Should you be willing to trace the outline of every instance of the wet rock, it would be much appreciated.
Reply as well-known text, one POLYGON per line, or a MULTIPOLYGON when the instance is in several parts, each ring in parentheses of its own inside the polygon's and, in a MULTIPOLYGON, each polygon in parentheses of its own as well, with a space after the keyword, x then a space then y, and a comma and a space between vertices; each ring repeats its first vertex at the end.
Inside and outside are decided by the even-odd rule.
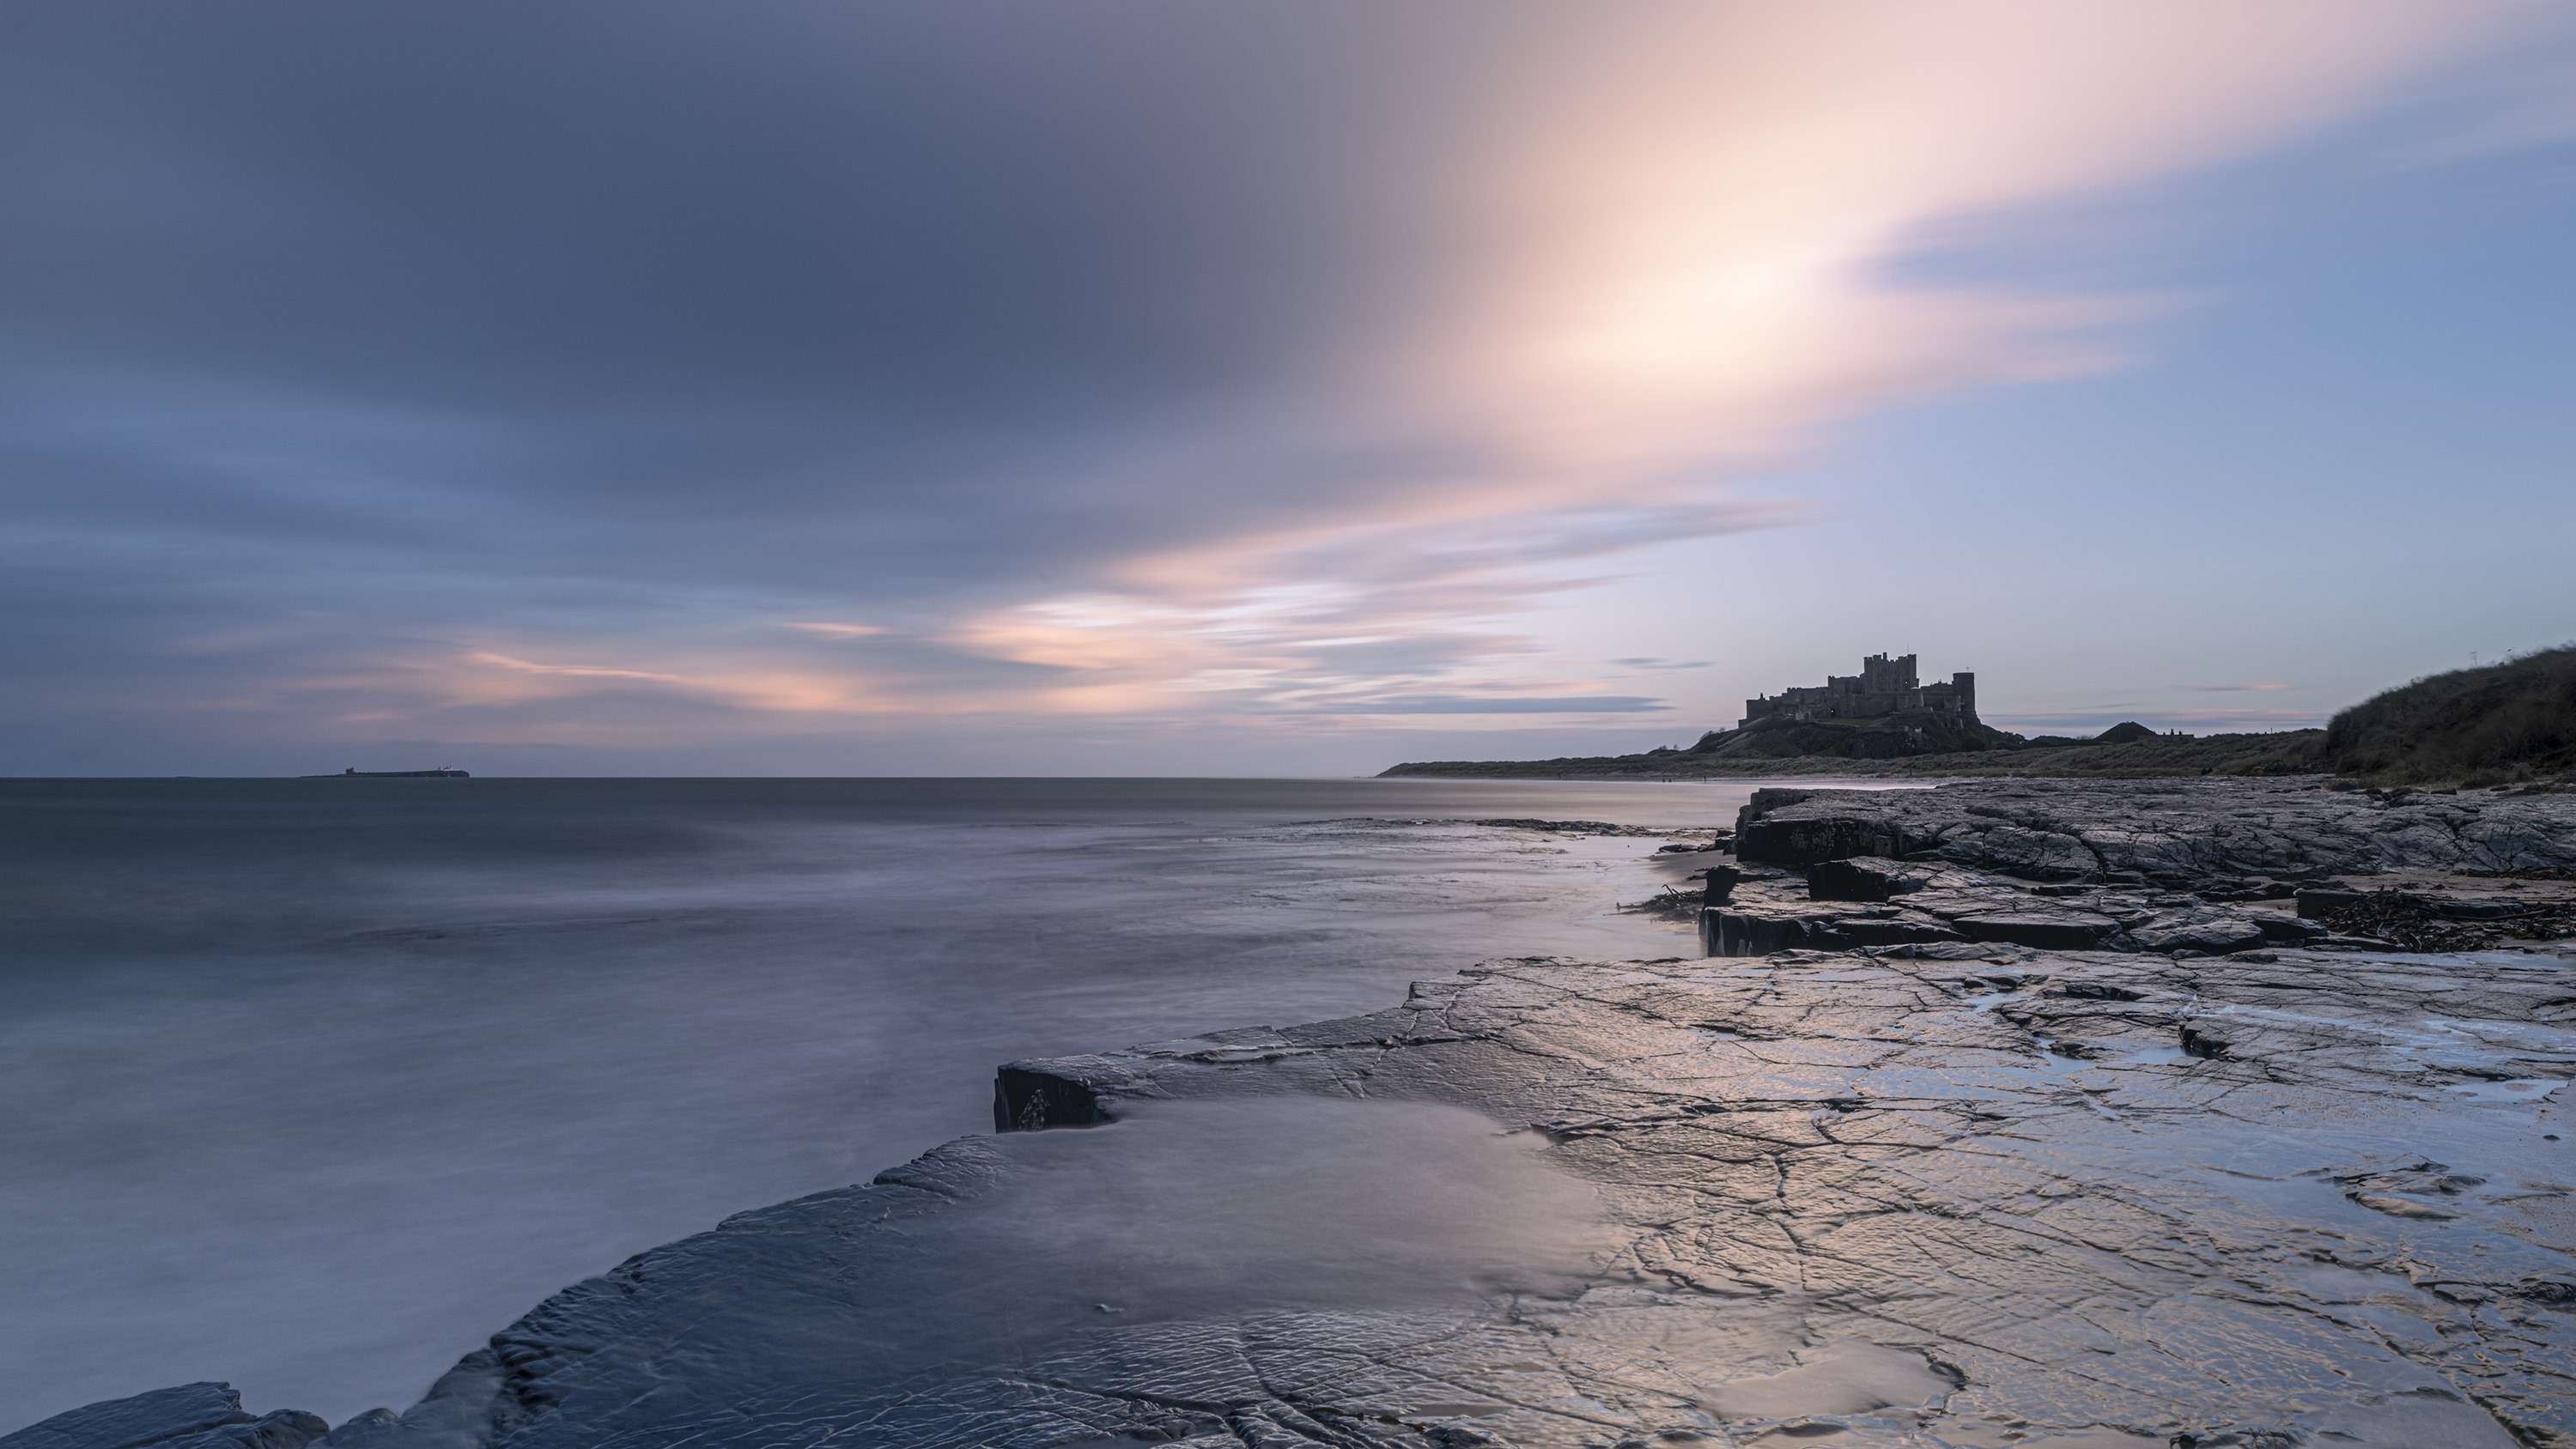
POLYGON ((1782 912, 1751 912, 1721 909, 1704 909, 1701 920, 1704 952, 1713 956, 1760 956, 1793 949, 1804 949, 1835 938, 1831 928, 1835 918, 1825 914, 1799 915, 1782 912))
POLYGON ((1970 939, 1954 926, 1932 917, 1909 913, 1901 913, 1883 918, 1846 917, 1835 922, 1834 932, 1846 946, 1876 947, 1912 944, 1963 941, 1970 939))
POLYGON ((1705 876, 1704 906, 1717 907, 1728 904, 1736 887, 1743 878, 1742 872, 1733 866, 1714 866, 1709 868, 1705 876))
MULTIPOLYGON (((2452 1204, 2464 1194, 2486 1184, 2483 1178, 2451 1172, 2443 1163, 2420 1159, 2402 1166, 2322 1175, 2342 1187, 2349 1201, 2391 1217, 2430 1222, 2448 1222, 2460 1217, 2460 1210, 2452 1204)), ((2490 1291, 2480 1287, 2474 1296, 2482 1300, 2490 1291)))
POLYGON ((2028 883, 1973 871, 1864 858, 1809 866, 1803 890, 1796 872, 1771 871, 1743 882, 1724 909, 1703 916, 1703 944, 1710 954, 1743 956, 1795 949, 1844 949, 1967 941, 2035 946, 2046 949, 2134 948, 2120 930, 2121 915, 2143 917, 2144 894, 2107 895, 2092 887, 2080 898, 2055 898, 2034 894, 2028 883), (1882 886, 1892 887, 1886 901, 1846 899, 1852 895, 1877 896, 1882 886))
POLYGON ((275 1411, 244 1424, 227 1426, 165 1442, 160 1449, 299 1449, 323 1436, 329 1426, 320 1417, 300 1411, 275 1411))
POLYGON ((1049 1073, 1014 1063, 1003 1066, 996 1073, 994 1111, 995 1131, 1029 1131, 1057 1127, 1098 1125, 1111 1119, 1088 1088, 1049 1073))
POLYGON ((2296 898, 2298 915, 2336 933, 2386 940, 2413 950, 2466 950, 2513 940, 2576 939, 2576 884, 2559 871, 2539 870, 2507 875, 2408 870, 2302 888, 2296 898))
POLYGON ((2320 949, 2378 952, 2404 950, 2398 943, 2380 938, 2330 933, 2312 939, 2309 944, 2320 949))
MULTIPOLYGON (((1666 833, 1655 828, 1586 820, 1557 820, 1522 817, 1480 818, 1459 822, 1478 827, 1584 837, 1656 837, 1666 833)), ((1383 823, 1374 817, 1359 817, 1369 824, 1383 823)))
POLYGON ((499 1404, 505 1373, 498 1351, 488 1347, 471 1354, 436 1382, 420 1402, 398 1415, 379 1407, 351 1417, 319 1440, 315 1449, 479 1449, 498 1429, 492 1418, 499 1404))
POLYGON ((86 1405, 0 1437, 0 1449, 299 1449, 323 1435, 328 1426, 315 1415, 289 1410, 256 1417, 243 1410, 238 1393, 225 1383, 199 1382, 86 1405))
POLYGON ((2080 911, 2021 911, 1958 916, 1949 923, 1961 934, 1974 941, 2005 942, 2046 950, 2082 950, 2100 947, 2120 931, 2117 921, 2080 911))
POLYGON ((1862 857, 1818 862, 1808 869, 1810 899, 1863 902, 1886 902, 1896 896, 1924 889, 1935 878, 1932 870, 1880 858, 1862 857))
POLYGON ((1755 911, 1711 909, 1702 913, 1702 933, 1704 953, 1714 956, 1760 956, 1788 950, 1819 949, 1830 950, 1967 940, 1958 929, 1933 917, 1901 911, 1868 916, 1829 911, 1803 913, 1775 908, 1755 911))
POLYGON ((1784 868, 1805 874, 1805 893, 1750 889, 1729 896, 1730 917, 1705 925, 1707 948, 1722 955, 1935 942, 1948 936, 2051 950, 2107 949, 2200 956, 2234 955, 2288 943, 2351 949, 2469 950, 2512 940, 2576 936, 2576 868, 2543 863, 2576 854, 2576 797, 2512 797, 2490 794, 2380 801, 2299 781, 2003 781, 1919 791, 1762 790, 1745 809, 1740 827, 1745 869, 1784 868), (1902 901, 1908 921, 1892 926, 1878 907, 1902 901), (2297 914, 2250 904, 2296 896, 2297 914), (1859 844, 1879 853, 1828 858, 1825 853, 1859 844), (1851 903, 1844 914, 1817 911, 1826 902, 1851 903), (2312 877, 2294 891, 2282 875, 2312 877))
MULTIPOLYGON (((1322 1102, 1472 1109, 1584 1184, 1602 1231, 1578 1270, 1453 1298, 1278 1308, 1209 1301, 1152 1313, 1084 1278, 1048 1297, 965 1270, 954 1245, 998 1203, 1029 1203, 1053 1225, 1070 1189, 987 1138, 959 1139, 871 1182, 748 1213, 562 1292, 503 1330, 408 1412, 362 1414, 324 1441, 332 1449, 754 1449, 775 1444, 1038 1449, 1125 1443, 1361 1449, 1681 1443, 2530 1445, 2576 1441, 2576 1194, 2550 1157, 2576 1087, 2576 957, 2549 949, 2408 955, 2250 901, 2284 881, 2547 867, 2576 853, 2568 802, 2476 795, 2312 805, 2296 783, 2003 785, 1936 799, 1765 790, 1740 830, 1746 861, 1702 926, 1735 960, 1491 962, 1366 1016, 1006 1066, 994 1088, 998 1130, 1122 1121, 1116 1130, 1031 1140, 1112 1149, 1177 1104, 1322 1102), (1010 1332, 1008 1351, 934 1352, 937 1324, 1010 1332), (1830 899, 1862 878, 1910 885, 1879 900, 1830 899)), ((1276 1133, 1228 1133, 1213 1178, 1261 1167, 1274 1185, 1371 1158, 1365 1142, 1321 1151, 1276 1133)), ((1011 1261, 1033 1283, 1103 1245, 1059 1230, 1011 1261)), ((1146 1238, 1178 1223, 1153 1199, 1134 1218, 1146 1238)), ((4 1449, 78 1449, 99 1437, 26 1439, 4 1449)), ((228 1417, 132 1444, 250 1426, 228 1417)))
POLYGON ((2155 952, 2193 951, 2208 954, 2222 954, 2252 948, 2274 938, 2261 923, 2240 912, 2212 907, 2186 907, 2158 911, 2125 927, 2137 949, 2155 952))
POLYGON ((1857 856, 1898 856, 1906 849, 1901 821, 1889 816, 1827 809, 1799 811, 1798 807, 1821 795, 1849 793, 1767 788, 1754 791, 1747 805, 1738 812, 1737 855, 1744 860, 1795 868, 1857 856))
POLYGON ((2576 1282, 2541 1279, 2523 1279, 2515 1285, 2514 1292, 2531 1301, 2553 1307, 2576 1308, 2576 1282))
POLYGON ((2201 1027, 2187 1022, 2179 1028, 2179 1047, 2186 1056, 2204 1060, 2223 1060, 2231 1055, 2231 1044, 2225 1039, 2211 1034, 2201 1027))
POLYGON ((1759 790, 1738 817, 1738 853, 1744 861, 1800 867, 1854 855, 1933 859, 2037 880, 2106 879, 2123 873, 2180 884, 2221 877, 2234 886, 2406 869, 2488 872, 2576 868, 2576 796, 2473 792, 2452 796, 2412 795, 2384 800, 2324 788, 2312 779, 2189 781, 2000 780, 1886 791, 1759 790))
POLYGON ((1495 962, 1364 1017, 1015 1066, 1002 1100, 1080 1102, 1104 1118, 1175 1102, 1317 1097, 1472 1104, 1593 1185, 1610 1231, 1586 1278, 1543 1294, 1500 1290, 1480 1307, 1159 1315, 1086 1311, 1004 1362, 902 1363, 877 1348, 921 1333, 923 1292, 974 1293, 922 1255, 941 1220, 1005 1197, 1063 1190, 972 1138, 870 1183, 749 1214, 564 1293, 506 1331, 446 1422, 482 1425, 483 1439, 428 1440, 404 1420, 371 1419, 352 1449, 741 1449, 779 1443, 1062 1449, 1106 1442, 1394 1446, 1730 1442, 2098 1442, 2110 1423, 2208 1443, 2503 1444, 2576 1434, 2576 1403, 2565 1391, 2576 1253, 2557 1230, 2570 1190, 2530 1168, 2532 1097, 2510 1105, 2449 1086, 2471 1069, 2564 1084, 2576 1071, 2576 1031, 2561 1021, 2576 962, 2544 956, 2368 957, 2281 949, 2263 964, 1943 942, 1867 953, 1794 951, 1749 961, 1495 962))
POLYGON ((2271 910, 2252 909, 2240 911, 2242 917, 2255 923, 2263 932, 2267 940, 2278 943, 2297 943, 2312 942, 2331 934, 2330 929, 2321 923, 2271 910))

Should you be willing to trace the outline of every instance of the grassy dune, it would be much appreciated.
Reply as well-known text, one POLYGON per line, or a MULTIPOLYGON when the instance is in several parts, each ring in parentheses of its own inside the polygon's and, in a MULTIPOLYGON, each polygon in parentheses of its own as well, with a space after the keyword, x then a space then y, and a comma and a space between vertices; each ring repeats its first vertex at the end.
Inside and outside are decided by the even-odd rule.
POLYGON ((2511 658, 2499 664, 2424 677, 2343 711, 2329 723, 2319 747, 2318 767, 2380 783, 2447 782, 2480 785, 2576 776, 2576 646, 2563 646, 2511 658))

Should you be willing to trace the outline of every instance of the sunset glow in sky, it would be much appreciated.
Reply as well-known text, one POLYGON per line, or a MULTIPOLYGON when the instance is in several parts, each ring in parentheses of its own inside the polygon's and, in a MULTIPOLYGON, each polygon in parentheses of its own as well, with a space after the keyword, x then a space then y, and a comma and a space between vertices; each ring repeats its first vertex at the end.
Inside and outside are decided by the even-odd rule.
POLYGON ((1634 750, 1733 722, 1744 698, 1891 650, 1978 674, 1988 722, 2026 731, 2297 726, 2409 676, 2576 634, 2576 11, 2507 3, 1715 5, 981 3, 355 7, 20 4, 0 18, 0 400, 0 773, 265 773, 449 763, 492 773, 1361 773, 1400 759, 1634 750))

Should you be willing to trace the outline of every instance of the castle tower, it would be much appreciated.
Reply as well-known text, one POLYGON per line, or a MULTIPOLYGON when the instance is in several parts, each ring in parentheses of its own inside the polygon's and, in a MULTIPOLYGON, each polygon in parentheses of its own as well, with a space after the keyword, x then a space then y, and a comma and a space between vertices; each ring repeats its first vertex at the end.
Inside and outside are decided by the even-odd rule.
POLYGON ((1918 689, 1918 655, 1892 656, 1883 654, 1865 657, 1858 681, 1858 691, 1873 694, 1902 694, 1918 689))

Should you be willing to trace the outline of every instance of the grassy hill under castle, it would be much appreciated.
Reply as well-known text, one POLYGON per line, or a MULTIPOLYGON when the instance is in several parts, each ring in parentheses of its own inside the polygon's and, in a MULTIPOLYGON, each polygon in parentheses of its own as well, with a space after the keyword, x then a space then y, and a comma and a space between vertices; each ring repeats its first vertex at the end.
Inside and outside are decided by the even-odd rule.
POLYGON ((1804 775, 1958 777, 2013 775, 2132 777, 2335 773, 2374 785, 2478 785, 2576 781, 2576 645, 2512 657, 2499 664, 2427 676, 2343 710, 2323 729, 2200 736, 2166 735, 2130 722, 2091 740, 2029 739, 1949 714, 1889 715, 1866 719, 1757 719, 1738 729, 1709 732, 1689 747, 1665 747, 1637 754, 1528 761, 1413 762, 1389 768, 1384 776, 1673 780, 1804 775))

